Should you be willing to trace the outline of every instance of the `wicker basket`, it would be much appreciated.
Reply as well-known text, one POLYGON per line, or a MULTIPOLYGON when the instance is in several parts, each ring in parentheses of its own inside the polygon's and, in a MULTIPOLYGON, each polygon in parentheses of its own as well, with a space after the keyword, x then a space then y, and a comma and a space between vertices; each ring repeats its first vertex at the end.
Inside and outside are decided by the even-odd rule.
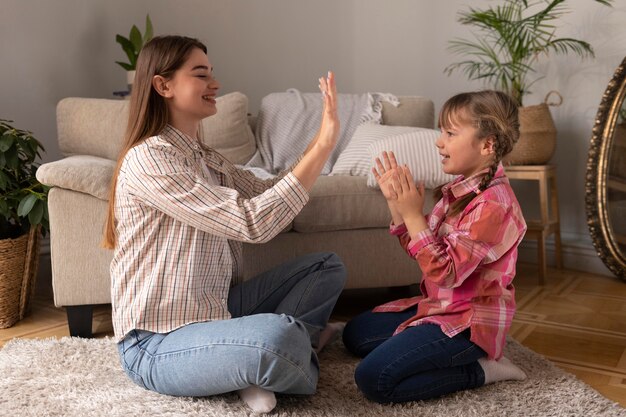
POLYGON ((35 286, 35 281, 39 264, 40 234, 40 227, 32 227, 30 232, 15 239, 6 239, 0 240, 0 328, 6 328, 10 327, 20 320, 28 313, 35 286))
POLYGON ((520 130, 520 137, 518 141, 511 152, 503 158, 503 162, 508 165, 543 165, 548 163, 554 154, 556 146, 556 129, 548 106, 556 106, 560 105, 562 101, 557 103, 549 103, 548 99, 550 95, 558 92, 549 92, 543 103, 538 105, 519 108, 520 130))

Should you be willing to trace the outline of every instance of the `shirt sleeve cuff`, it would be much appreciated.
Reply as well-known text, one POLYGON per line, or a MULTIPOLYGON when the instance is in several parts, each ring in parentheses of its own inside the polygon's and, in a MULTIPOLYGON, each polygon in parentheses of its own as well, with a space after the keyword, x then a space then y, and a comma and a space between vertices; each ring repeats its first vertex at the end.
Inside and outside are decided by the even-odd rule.
POLYGON ((429 227, 416 235, 409 243, 406 250, 411 257, 416 257, 419 251, 428 245, 436 242, 435 237, 429 227))
POLYGON ((389 233, 392 235, 396 236, 400 236, 407 232, 408 231, 405 224, 403 223, 399 225, 394 225, 396 224, 391 223, 389 229, 389 233))
POLYGON ((300 212, 309 199, 309 194, 305 187, 304 187, 293 173, 289 172, 275 185, 275 189, 279 195, 287 204, 290 209, 295 213, 300 212))

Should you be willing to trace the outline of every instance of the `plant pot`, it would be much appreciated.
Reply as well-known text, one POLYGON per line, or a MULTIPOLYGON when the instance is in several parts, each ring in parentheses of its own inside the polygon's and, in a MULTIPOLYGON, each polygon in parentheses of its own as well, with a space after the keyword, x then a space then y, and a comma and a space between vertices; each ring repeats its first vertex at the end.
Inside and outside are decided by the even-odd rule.
POLYGON ((543 103, 538 105, 519 108, 520 130, 520 136, 518 141, 511 152, 503 158, 504 165, 543 165, 548 163, 554 154, 556 146, 556 129, 547 103, 543 103))
POLYGON ((31 299, 34 293, 36 277, 39 263, 40 235, 40 227, 32 227, 30 232, 14 239, 0 239, 0 328, 6 328, 10 327, 20 320, 29 312, 31 299))
POLYGON ((132 71, 127 71, 127 83, 129 93, 131 90, 132 92, 132 86, 134 82, 135 76, 135 70, 130 70, 132 71))

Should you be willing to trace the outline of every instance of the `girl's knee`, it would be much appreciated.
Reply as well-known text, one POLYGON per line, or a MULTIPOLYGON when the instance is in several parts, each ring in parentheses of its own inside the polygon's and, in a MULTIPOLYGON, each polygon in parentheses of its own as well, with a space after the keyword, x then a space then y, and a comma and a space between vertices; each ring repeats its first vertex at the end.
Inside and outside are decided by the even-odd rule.
POLYGON ((380 373, 378 369, 369 365, 366 361, 362 361, 357 367, 355 373, 355 381, 358 388, 367 399, 379 403, 385 403, 392 402, 384 389, 381 389, 380 373))
POLYGON ((366 330, 372 327, 368 319, 368 312, 359 315, 349 320, 344 329, 342 336, 345 347, 353 354, 360 357, 364 357, 372 350, 372 344, 367 342, 373 338, 366 330))
POLYGON ((357 327, 351 319, 346 325, 342 334, 342 339, 345 347, 352 353, 362 358, 362 353, 359 348, 360 344, 359 339, 358 325, 357 327))

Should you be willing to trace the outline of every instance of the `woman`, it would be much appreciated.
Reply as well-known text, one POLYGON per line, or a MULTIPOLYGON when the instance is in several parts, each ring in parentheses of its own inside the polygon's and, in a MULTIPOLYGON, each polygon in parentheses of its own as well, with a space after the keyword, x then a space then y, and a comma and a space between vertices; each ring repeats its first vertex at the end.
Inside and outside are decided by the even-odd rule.
POLYGON ((326 324, 345 281, 345 268, 337 256, 331 253, 311 254, 286 263, 245 282, 241 282, 242 242, 265 243, 285 228, 306 204, 312 186, 336 144, 339 130, 334 75, 319 79, 324 105, 320 129, 299 161, 276 179, 264 181, 238 168, 214 150, 204 146, 198 135, 201 120, 217 113, 215 98, 219 87, 204 45, 197 40, 179 36, 155 37, 143 47, 138 59, 125 141, 112 182, 104 244, 115 251, 111 266, 113 321, 122 365, 130 378, 139 385, 160 393, 182 396, 206 396, 234 391, 256 412, 269 412, 276 404, 274 393, 314 394, 319 373, 316 354, 337 330, 326 324))

